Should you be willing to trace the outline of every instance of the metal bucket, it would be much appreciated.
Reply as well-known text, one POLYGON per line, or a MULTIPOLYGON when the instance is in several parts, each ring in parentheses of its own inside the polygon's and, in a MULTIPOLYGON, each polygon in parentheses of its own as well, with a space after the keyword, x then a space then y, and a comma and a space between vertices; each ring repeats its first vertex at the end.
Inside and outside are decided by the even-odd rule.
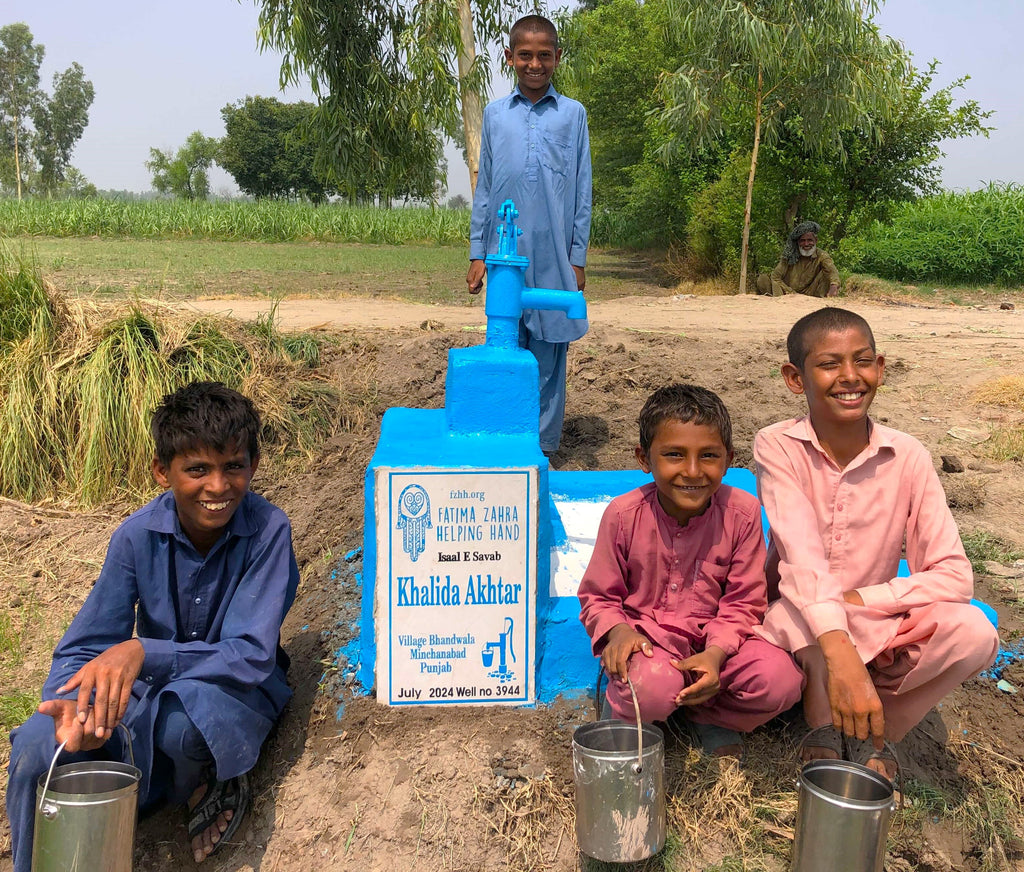
POLYGON ((895 805, 893 788, 889 780, 863 765, 839 760, 815 760, 803 766, 798 779, 798 803, 791 872, 882 872, 888 831, 895 805))
POLYGON ((117 762, 80 762, 54 767, 63 745, 55 753, 49 770, 38 782, 31 872, 132 872, 140 770, 133 765, 117 762))
POLYGON ((652 725, 635 726, 618 720, 602 720, 576 728, 573 739, 573 759, 576 793, 576 829, 579 848, 585 854, 604 862, 634 862, 650 857, 662 849, 665 841, 664 740, 661 730, 652 725))

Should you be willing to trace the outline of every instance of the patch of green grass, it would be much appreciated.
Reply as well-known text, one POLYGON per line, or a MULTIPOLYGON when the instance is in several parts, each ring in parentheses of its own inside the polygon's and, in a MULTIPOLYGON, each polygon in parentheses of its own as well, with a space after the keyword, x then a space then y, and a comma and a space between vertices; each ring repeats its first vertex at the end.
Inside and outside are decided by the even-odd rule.
POLYGON ((13 691, 0 696, 0 730, 6 732, 23 723, 34 713, 39 702, 39 696, 19 691, 13 691))
POLYGON ((943 815, 950 811, 954 803, 942 790, 930 784, 914 779, 907 779, 903 790, 905 802, 904 814, 911 813, 916 817, 943 815))
POLYGON ((1024 426, 1012 426, 1008 427, 998 428, 993 432, 992 437, 987 446, 987 454, 995 460, 1006 461, 1024 461, 1024 426))
POLYGON ((975 572, 985 573, 985 561, 993 561, 1005 564, 1011 564, 1016 560, 1024 558, 1024 553, 999 537, 983 531, 961 532, 961 538, 967 555, 975 572))
MULTIPOLYGON (((297 242, 277 243, 191 239, 37 238, 17 240, 25 259, 52 265, 47 276, 62 291, 76 295, 103 298, 153 298, 172 301, 200 297, 315 298, 330 299, 355 297, 403 299, 423 303, 483 307, 483 297, 468 295, 465 283, 468 255, 467 245, 383 245, 297 242)), ((648 257, 593 251, 589 252, 586 295, 589 302, 625 296, 669 294, 648 257)))
POLYGON ((0 614, 0 661, 6 666, 16 666, 20 664, 23 658, 21 634, 16 628, 10 614, 0 614))

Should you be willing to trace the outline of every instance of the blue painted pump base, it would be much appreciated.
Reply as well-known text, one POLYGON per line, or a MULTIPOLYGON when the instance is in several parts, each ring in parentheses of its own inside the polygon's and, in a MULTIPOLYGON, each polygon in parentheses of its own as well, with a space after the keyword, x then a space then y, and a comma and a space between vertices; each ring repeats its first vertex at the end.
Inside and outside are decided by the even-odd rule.
MULTIPOLYGON (((590 642, 580 622, 576 590, 590 554, 603 507, 614 497, 651 480, 642 471, 569 472, 551 471, 539 445, 539 395, 537 363, 530 353, 518 347, 518 327, 523 308, 560 308, 576 319, 587 316, 582 293, 525 288, 526 259, 516 252, 515 206, 507 200, 499 211, 499 252, 487 257, 487 337, 484 346, 449 350, 444 409, 389 408, 382 421, 380 439, 365 476, 364 571, 357 680, 368 691, 375 686, 376 640, 374 614, 376 573, 380 549, 376 538, 375 471, 381 467, 459 471, 536 468, 538 472, 535 675, 537 700, 547 703, 559 696, 578 697, 591 694, 597 674, 597 661, 591 653, 590 642)), ((755 493, 754 476, 745 469, 729 469, 724 482, 755 493)), ((977 603, 996 624, 994 611, 982 603, 977 603)))

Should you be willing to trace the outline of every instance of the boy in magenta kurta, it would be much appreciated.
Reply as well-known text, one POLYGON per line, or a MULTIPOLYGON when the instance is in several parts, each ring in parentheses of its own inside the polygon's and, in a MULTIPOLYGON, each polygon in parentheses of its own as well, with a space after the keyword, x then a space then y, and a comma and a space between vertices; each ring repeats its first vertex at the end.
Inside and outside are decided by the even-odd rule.
POLYGON ((788 336, 788 362, 781 368, 790 391, 807 397, 808 416, 771 425, 757 433, 754 448, 759 490, 771 527, 768 569, 769 588, 777 586, 779 598, 770 604, 760 635, 794 653, 807 677, 803 708, 810 731, 804 741, 804 760, 845 757, 894 778, 897 763, 884 740, 899 741, 947 693, 991 664, 998 648, 997 634, 981 610, 970 604, 974 577, 929 453, 915 438, 872 422, 867 412, 884 375, 884 363, 867 322, 854 312, 828 307, 809 314, 796 323, 788 336), (896 577, 903 546, 911 576, 896 577))
POLYGON ((603 516, 592 557, 580 586, 581 619, 610 678, 605 696, 615 718, 632 721, 635 717, 629 681, 634 686, 643 721, 664 720, 680 708, 708 753, 738 755, 743 748, 739 731, 750 731, 793 705, 801 696, 802 676, 789 654, 751 634, 766 610, 765 547, 759 502, 752 495, 721 483, 733 456, 730 419, 723 403, 712 391, 689 385, 671 385, 653 393, 640 414, 640 442, 635 451, 642 470, 653 474, 654 482, 612 500, 603 516))

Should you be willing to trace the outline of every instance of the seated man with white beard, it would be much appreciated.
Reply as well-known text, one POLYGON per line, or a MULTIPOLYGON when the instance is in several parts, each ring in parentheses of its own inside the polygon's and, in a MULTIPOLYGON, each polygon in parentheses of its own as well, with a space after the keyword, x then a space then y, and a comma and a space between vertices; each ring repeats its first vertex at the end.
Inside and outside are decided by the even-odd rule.
POLYGON ((818 297, 833 297, 839 292, 840 278, 832 259, 828 254, 817 248, 817 239, 821 227, 814 221, 805 221, 796 225, 789 236, 779 263, 770 275, 762 274, 758 276, 756 284, 758 294, 776 296, 797 293, 818 297))

